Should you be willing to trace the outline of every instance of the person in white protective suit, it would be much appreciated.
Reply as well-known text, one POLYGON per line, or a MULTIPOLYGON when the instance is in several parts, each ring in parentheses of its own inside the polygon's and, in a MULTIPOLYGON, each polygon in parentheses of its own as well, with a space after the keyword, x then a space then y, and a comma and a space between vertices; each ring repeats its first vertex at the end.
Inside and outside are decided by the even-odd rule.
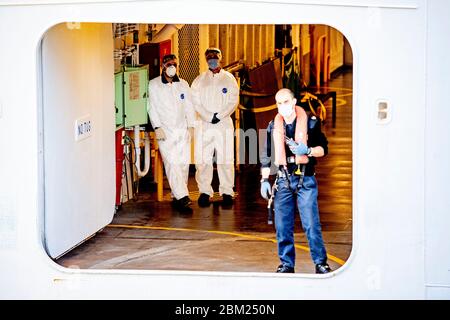
POLYGON ((173 54, 163 56, 163 66, 161 76, 152 79, 149 83, 149 96, 147 108, 150 120, 155 132, 165 169, 166 174, 174 199, 173 203, 178 210, 190 210, 190 206, 191 202, 187 185, 189 173, 189 166, 191 158, 191 147, 190 143, 193 132, 195 120, 195 112, 191 100, 191 94, 189 84, 184 80, 177 76, 177 57, 173 54))
POLYGON ((207 48, 205 56, 209 69, 198 76, 191 85, 194 106, 201 120, 196 131, 195 146, 196 180, 198 184, 200 195, 198 202, 199 206, 204 207, 210 205, 210 198, 213 194, 213 189, 211 185, 213 174, 213 162, 214 150, 216 154, 218 176, 220 181, 219 192, 223 198, 222 204, 230 207, 233 203, 234 190, 234 126, 230 116, 234 113, 239 101, 239 88, 235 78, 232 74, 222 69, 220 63, 222 54, 219 48, 207 48))

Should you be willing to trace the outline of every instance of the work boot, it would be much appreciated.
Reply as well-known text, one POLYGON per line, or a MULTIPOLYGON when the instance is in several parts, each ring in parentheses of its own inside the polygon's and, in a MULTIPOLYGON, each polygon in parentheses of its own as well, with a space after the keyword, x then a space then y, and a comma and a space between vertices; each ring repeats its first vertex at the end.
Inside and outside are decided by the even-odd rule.
POLYGON ((181 212, 186 212, 191 210, 190 206, 192 203, 191 199, 187 196, 184 197, 178 200, 175 200, 175 208, 181 212))
POLYGON ((328 273, 332 271, 328 264, 326 263, 322 264, 317 264, 315 267, 316 274, 324 274, 328 273))
POLYGON ((191 198, 190 200, 189 196, 186 196, 178 200, 180 206, 186 207, 187 206, 191 205, 192 203, 191 198))
POLYGON ((231 207, 233 204, 233 200, 232 196, 227 194, 223 194, 223 198, 222 205, 226 207, 231 207))
POLYGON ((276 271, 276 273, 295 273, 295 271, 293 267, 290 267, 282 264, 280 265, 279 265, 276 271))
POLYGON ((202 193, 201 192, 199 199, 198 198, 198 203, 200 207, 208 207, 210 204, 210 196, 208 194, 202 193))

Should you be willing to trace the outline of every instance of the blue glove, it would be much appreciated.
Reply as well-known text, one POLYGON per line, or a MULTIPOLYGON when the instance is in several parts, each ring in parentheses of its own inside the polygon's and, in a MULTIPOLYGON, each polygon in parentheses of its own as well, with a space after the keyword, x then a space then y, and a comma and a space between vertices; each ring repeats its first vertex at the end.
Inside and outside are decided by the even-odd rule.
POLYGON ((304 155, 308 154, 308 148, 305 144, 301 142, 297 144, 295 141, 292 140, 288 142, 288 145, 292 153, 296 155, 304 155))
POLYGON ((211 122, 213 124, 219 123, 218 122, 221 120, 217 118, 217 114, 219 113, 214 113, 214 115, 211 122))
POLYGON ((268 200, 271 195, 271 186, 268 180, 269 179, 264 179, 261 183, 261 187, 260 191, 261 195, 264 199, 268 200))

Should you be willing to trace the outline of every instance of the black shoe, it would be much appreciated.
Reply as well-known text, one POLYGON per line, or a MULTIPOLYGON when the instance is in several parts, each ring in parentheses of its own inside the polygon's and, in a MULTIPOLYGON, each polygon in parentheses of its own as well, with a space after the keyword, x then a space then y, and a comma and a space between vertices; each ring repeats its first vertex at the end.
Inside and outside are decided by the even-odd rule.
POLYGON ((222 205, 227 207, 231 207, 233 204, 233 200, 232 196, 227 194, 223 194, 223 198, 222 205))
POLYGON ((188 197, 190 196, 186 196, 182 198, 178 200, 177 200, 180 206, 186 207, 192 204, 192 202, 190 198, 188 197))
POLYGON ((295 271, 293 267, 290 267, 282 264, 280 265, 279 265, 276 271, 278 273, 295 273, 295 271))
POLYGON ((192 203, 192 202, 188 196, 186 196, 178 200, 173 200, 173 207, 179 211, 182 212, 187 212, 193 210, 189 207, 192 203))
POLYGON ((315 267, 316 274, 324 274, 328 273, 332 271, 328 264, 326 263, 322 264, 317 264, 315 267))
POLYGON ((210 196, 208 194, 202 193, 201 192, 199 199, 198 198, 198 203, 200 207, 208 207, 210 204, 210 196))

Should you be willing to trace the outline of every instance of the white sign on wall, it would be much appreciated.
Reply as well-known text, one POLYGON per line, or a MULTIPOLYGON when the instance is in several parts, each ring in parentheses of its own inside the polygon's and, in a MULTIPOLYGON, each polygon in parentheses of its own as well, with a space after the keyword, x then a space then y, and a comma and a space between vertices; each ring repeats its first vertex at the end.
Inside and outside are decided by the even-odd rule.
POLYGON ((93 130, 92 122, 90 114, 89 114, 75 121, 75 141, 80 141, 89 138, 92 134, 92 128, 93 130))

